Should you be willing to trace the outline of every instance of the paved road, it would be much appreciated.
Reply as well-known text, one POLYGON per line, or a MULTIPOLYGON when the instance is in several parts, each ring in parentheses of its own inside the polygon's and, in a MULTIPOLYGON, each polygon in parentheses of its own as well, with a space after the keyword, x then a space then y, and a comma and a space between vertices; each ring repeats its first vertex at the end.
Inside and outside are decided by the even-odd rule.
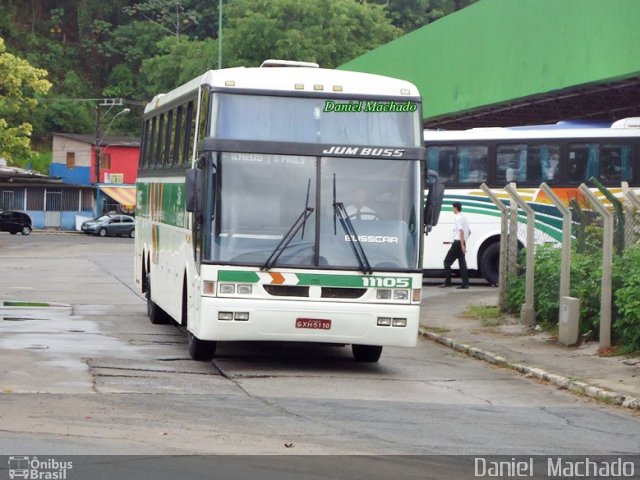
POLYGON ((69 303, 72 308, 6 312, 0 324, 0 454, 67 454, 90 453, 129 454, 351 454, 397 455, 402 454, 471 454, 542 455, 635 454, 640 450, 640 421, 625 410, 596 404, 458 354, 421 338, 416 349, 386 348, 379 364, 364 365, 353 362, 350 349, 318 345, 271 343, 250 344, 238 342, 221 345, 214 363, 200 363, 189 360, 184 331, 172 326, 153 326, 145 317, 145 303, 135 291, 132 278, 133 239, 34 234, 28 237, 0 235, 0 299, 69 303))

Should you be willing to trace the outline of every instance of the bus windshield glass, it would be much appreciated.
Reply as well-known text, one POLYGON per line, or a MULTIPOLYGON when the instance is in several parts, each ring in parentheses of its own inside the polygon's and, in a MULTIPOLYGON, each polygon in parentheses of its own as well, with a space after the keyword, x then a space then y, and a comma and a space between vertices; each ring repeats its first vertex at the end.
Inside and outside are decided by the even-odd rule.
POLYGON ((422 147, 422 136, 420 110, 415 102, 397 98, 381 100, 332 100, 321 98, 245 95, 218 93, 214 95, 212 111, 217 113, 212 116, 210 136, 224 139, 348 145, 382 145, 392 147, 422 147))
POLYGON ((273 265, 315 268, 362 268, 352 243, 359 242, 373 270, 417 269, 419 253, 419 217, 421 193, 419 189, 419 162, 414 160, 386 160, 331 158, 240 153, 223 153, 217 169, 217 199, 215 211, 205 236, 205 257, 209 261, 241 265, 264 265, 278 248, 283 249, 273 265), (356 236, 348 233, 336 211, 335 204, 341 204, 356 236), (290 231, 293 237, 286 238, 290 231))

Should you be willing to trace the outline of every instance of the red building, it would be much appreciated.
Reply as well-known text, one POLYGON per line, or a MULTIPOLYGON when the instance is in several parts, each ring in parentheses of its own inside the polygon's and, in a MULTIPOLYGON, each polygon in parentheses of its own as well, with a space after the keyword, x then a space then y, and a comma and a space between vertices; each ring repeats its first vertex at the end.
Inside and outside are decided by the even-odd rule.
POLYGON ((96 152, 95 137, 91 135, 58 133, 53 135, 52 162, 49 169, 50 176, 58 177, 65 183, 77 185, 93 185, 98 186, 96 215, 112 209, 128 211, 134 210, 135 202, 135 186, 138 168, 140 144, 139 138, 131 137, 105 137, 100 143, 100 166, 96 168, 96 152), (102 198, 101 192, 106 194, 107 198, 102 198), (95 176, 99 172, 99 179, 95 176))

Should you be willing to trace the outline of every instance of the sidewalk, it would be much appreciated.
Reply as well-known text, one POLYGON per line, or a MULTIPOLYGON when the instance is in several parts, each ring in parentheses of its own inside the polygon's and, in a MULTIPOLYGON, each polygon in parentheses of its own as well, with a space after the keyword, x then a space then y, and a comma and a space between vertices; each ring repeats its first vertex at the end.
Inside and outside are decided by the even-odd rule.
POLYGON ((550 334, 536 331, 519 324, 517 317, 507 317, 498 325, 484 325, 480 320, 463 316, 470 306, 495 306, 498 302, 498 289, 493 287, 472 285, 469 290, 441 289, 436 286, 424 285, 419 333, 437 342, 493 364, 516 370, 525 375, 549 382, 563 388, 611 403, 635 409, 640 409, 640 357, 601 357, 597 355, 598 343, 592 342, 573 347, 567 347, 556 342, 550 334))

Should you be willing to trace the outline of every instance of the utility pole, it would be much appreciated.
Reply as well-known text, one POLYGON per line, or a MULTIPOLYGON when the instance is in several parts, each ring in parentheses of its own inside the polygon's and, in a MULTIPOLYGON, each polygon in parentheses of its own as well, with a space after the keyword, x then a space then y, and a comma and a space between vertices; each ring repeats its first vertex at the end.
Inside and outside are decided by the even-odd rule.
POLYGON ((218 21, 219 21, 218 28, 219 45, 218 46, 218 69, 222 69, 222 16, 223 0, 219 0, 218 7, 219 12, 219 16, 218 21))
POLYGON ((123 106, 123 98, 103 98, 96 101, 96 112, 95 135, 95 156, 96 174, 95 183, 96 185, 100 183, 100 164, 101 144, 102 138, 100 130, 100 120, 115 106, 123 106), (100 117, 100 107, 102 106, 109 107, 105 113, 100 117))

